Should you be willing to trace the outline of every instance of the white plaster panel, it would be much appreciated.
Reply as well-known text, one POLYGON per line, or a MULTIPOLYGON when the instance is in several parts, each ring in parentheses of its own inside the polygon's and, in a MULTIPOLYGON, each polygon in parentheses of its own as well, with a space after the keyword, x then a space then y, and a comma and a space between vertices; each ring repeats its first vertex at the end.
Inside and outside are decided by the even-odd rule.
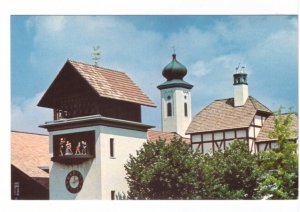
POLYGON ((246 137, 246 130, 237 130, 237 138, 242 138, 246 137))
POLYGON ((235 134, 234 131, 226 131, 225 134, 225 139, 231 139, 235 138, 235 134))
POLYGON ((261 116, 255 115, 254 120, 254 124, 260 126, 262 126, 261 120, 261 116))
POLYGON ((211 151, 212 151, 212 143, 203 143, 203 153, 207 153, 211 151))
POLYGON ((262 119, 262 124, 264 124, 264 123, 266 119, 267 118, 263 116, 262 119))
POLYGON ((250 137, 255 137, 254 131, 254 127, 249 127, 249 132, 248 130, 249 136, 250 137))
POLYGON ((204 133, 203 136, 203 141, 212 141, 212 133, 204 133))
POLYGON ((257 137, 261 129, 262 128, 256 127, 255 130, 255 139, 257 137))
POLYGON ((223 132, 217 132, 215 133, 214 134, 214 140, 223 140, 223 132))
POLYGON ((200 148, 200 144, 198 143, 196 144, 192 144, 192 149, 194 150, 198 150, 200 148))
POLYGON ((197 134, 199 135, 192 135, 192 141, 195 142, 201 142, 202 140, 201 139, 201 135, 197 134))

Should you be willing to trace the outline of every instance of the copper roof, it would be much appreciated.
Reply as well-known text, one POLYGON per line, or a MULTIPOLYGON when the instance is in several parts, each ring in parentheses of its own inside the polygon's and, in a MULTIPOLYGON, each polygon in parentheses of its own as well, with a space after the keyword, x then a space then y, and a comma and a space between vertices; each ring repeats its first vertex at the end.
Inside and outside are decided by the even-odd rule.
POLYGON ((95 90, 101 97, 105 97, 119 100, 126 101, 148 106, 155 107, 155 105, 131 79, 123 72, 113 70, 92 65, 85 64, 80 62, 68 60, 71 64, 80 74, 95 90))
POLYGON ((159 139, 160 137, 162 140, 166 140, 167 144, 168 143, 175 137, 180 138, 187 143, 190 143, 190 139, 188 138, 184 138, 182 137, 178 134, 174 132, 165 132, 153 130, 148 130, 147 133, 147 140, 150 141, 154 141, 159 139))
POLYGON ((49 174, 44 171, 38 167, 49 167, 50 161, 48 147, 48 136, 46 135, 37 134, 21 132, 17 132, 13 131, 11 134, 11 164, 24 173, 43 186, 48 189, 49 185, 49 174))
POLYGON ((234 100, 233 98, 217 100, 213 102, 197 114, 193 119, 186 132, 188 134, 203 132, 231 129, 246 128, 250 125, 253 118, 258 111, 270 114, 273 113, 269 109, 254 98, 250 96, 249 97, 244 105, 239 107, 234 107, 234 100))
MULTIPOLYGON (((274 121, 275 115, 270 115, 265 121, 262 128, 259 133, 257 139, 256 137, 256 142, 261 142, 273 140, 277 140, 275 139, 270 139, 269 135, 274 129, 274 121)), ((292 139, 295 138, 297 138, 298 132, 298 117, 295 113, 291 114, 292 121, 291 125, 292 135, 292 139)), ((289 114, 283 114, 279 116, 282 116, 283 118, 287 116, 289 114)))

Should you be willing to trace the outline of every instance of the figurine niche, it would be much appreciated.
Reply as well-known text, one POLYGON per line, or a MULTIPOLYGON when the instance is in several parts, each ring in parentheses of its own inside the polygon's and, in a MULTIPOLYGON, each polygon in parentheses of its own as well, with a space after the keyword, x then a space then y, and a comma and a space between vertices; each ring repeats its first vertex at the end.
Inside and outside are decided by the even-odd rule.
POLYGON ((75 151, 75 153, 73 153, 72 148, 72 143, 64 138, 60 138, 59 149, 59 156, 72 155, 74 154, 77 155, 83 154, 86 155, 88 151, 87 144, 87 142, 83 141, 84 140, 78 142, 75 151))

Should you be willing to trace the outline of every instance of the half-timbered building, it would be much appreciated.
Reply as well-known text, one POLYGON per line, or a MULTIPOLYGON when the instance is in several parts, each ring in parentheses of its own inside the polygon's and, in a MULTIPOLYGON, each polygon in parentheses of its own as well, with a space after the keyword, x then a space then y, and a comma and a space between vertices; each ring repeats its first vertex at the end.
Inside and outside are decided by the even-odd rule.
MULTIPOLYGON (((255 98, 248 95, 248 88, 247 75, 243 67, 237 69, 237 72, 233 76, 234 84, 234 97, 232 98, 216 100, 207 106, 194 117, 188 128, 186 133, 190 135, 192 148, 203 153, 213 152, 221 149, 222 150, 229 146, 231 142, 238 139, 247 142, 250 151, 255 152, 276 147, 276 140, 269 139, 269 134, 274 128, 274 116, 273 112, 255 98)), ((297 115, 293 114, 293 128, 297 128, 298 119, 297 115)), ((297 139, 296 135, 290 139, 297 139)))

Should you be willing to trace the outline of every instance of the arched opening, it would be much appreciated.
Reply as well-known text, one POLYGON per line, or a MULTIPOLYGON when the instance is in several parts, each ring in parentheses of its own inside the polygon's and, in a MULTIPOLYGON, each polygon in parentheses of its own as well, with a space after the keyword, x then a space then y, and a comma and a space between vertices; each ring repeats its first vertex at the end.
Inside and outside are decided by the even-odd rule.
POLYGON ((170 102, 168 103, 167 104, 167 115, 168 117, 172 116, 172 106, 170 102))
POLYGON ((184 103, 184 113, 187 118, 188 114, 187 103, 184 103))

